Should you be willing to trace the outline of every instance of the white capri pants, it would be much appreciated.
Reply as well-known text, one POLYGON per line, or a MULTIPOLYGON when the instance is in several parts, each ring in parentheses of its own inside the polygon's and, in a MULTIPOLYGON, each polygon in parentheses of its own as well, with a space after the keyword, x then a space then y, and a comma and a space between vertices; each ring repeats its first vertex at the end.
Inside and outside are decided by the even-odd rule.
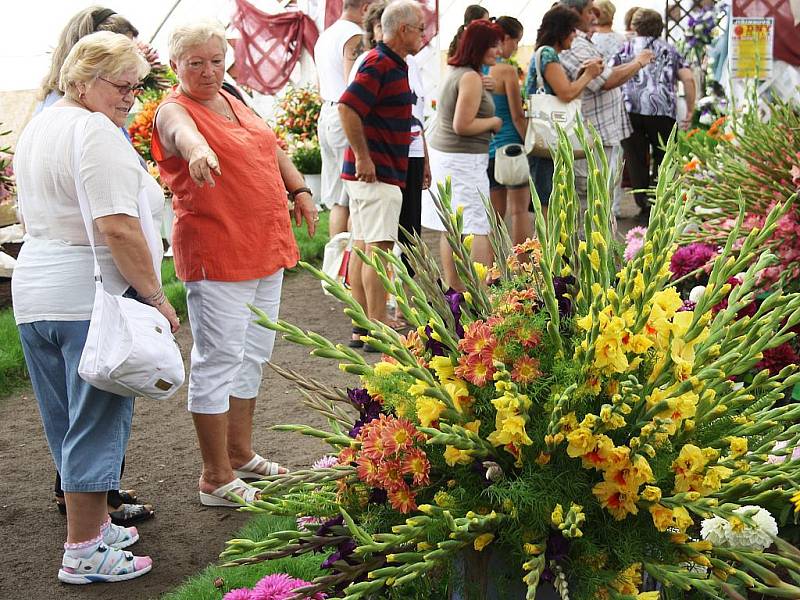
POLYGON ((251 304, 260 308, 274 321, 278 317, 283 276, 282 269, 273 274, 259 279, 235 282, 203 280, 186 283, 188 312, 194 343, 192 348, 188 395, 189 412, 204 414, 220 414, 229 411, 229 396, 246 399, 256 398, 261 383, 263 366, 271 357, 276 333, 255 323, 256 316, 246 305, 251 304))
MULTIPOLYGON (((429 157, 432 180, 432 190, 438 193, 438 183, 443 183, 448 175, 451 179, 452 196, 451 205, 454 212, 458 206, 463 206, 463 234, 489 235, 490 227, 488 218, 481 196, 489 197, 489 181, 487 173, 489 159, 488 154, 475 154, 442 152, 429 147, 429 157)), ((427 228, 439 231, 445 230, 429 194, 423 194, 421 224, 427 228)))

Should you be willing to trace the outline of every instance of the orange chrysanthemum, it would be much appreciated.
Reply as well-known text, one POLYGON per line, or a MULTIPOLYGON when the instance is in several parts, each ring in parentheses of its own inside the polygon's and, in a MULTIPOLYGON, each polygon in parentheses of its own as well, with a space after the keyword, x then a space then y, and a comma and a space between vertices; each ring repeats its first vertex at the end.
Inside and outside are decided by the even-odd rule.
POLYGON ((511 376, 515 382, 525 384, 530 383, 541 376, 540 365, 539 360, 527 356, 523 356, 516 361, 513 368, 511 376))
POLYGON ((406 486, 405 486, 388 492, 388 499, 392 507, 404 514, 411 512, 417 509, 414 493, 406 486))
POLYGON ((403 476, 403 468, 400 460, 385 460, 380 463, 377 468, 377 479, 381 487, 389 491, 396 490, 406 486, 403 476))
POLYGON ((495 370, 493 365, 481 355, 472 354, 467 356, 463 355, 459 358, 459 365, 455 370, 456 375, 472 383, 477 386, 482 387, 492 380, 495 370))
POLYGON ((417 486, 429 484, 429 478, 430 464, 424 451, 418 448, 414 448, 408 452, 403 460, 402 466, 404 474, 412 475, 413 479, 413 484, 417 486))

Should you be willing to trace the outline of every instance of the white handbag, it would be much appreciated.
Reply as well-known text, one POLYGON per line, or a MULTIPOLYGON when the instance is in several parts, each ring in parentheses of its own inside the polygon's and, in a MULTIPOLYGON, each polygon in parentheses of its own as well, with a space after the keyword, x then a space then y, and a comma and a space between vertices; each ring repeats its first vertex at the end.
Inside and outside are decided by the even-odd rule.
POLYGON ((514 143, 499 147, 495 152, 494 178, 500 185, 507 186, 518 186, 527 183, 529 178, 529 166, 526 154, 522 145, 514 143))
MULTIPOLYGON (((170 398, 183 384, 185 377, 183 360, 167 319, 155 308, 133 299, 105 293, 95 247, 93 223, 84 186, 80 174, 80 159, 86 122, 75 125, 73 169, 81 212, 94 259, 95 298, 87 337, 78 368, 79 376, 89 384, 99 389, 123 396, 143 396, 158 400, 170 398)), ((160 281, 159 249, 160 237, 157 236, 145 193, 141 191, 138 198, 139 219, 153 259, 155 271, 160 281)))
POLYGON ((544 47, 540 47, 532 60, 535 60, 536 92, 528 97, 528 123, 525 140, 525 153, 540 157, 551 158, 558 141, 557 124, 568 134, 576 158, 583 158, 585 155, 575 133, 575 126, 581 112, 581 99, 577 98, 569 102, 564 102, 554 95, 546 94, 544 86, 545 82, 541 67, 541 55, 544 47))

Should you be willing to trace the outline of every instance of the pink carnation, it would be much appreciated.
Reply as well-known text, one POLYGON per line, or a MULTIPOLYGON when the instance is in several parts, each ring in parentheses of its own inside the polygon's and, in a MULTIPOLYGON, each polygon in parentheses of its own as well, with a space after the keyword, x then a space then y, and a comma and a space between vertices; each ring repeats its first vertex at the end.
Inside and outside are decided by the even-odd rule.
POLYGON ((674 252, 671 260, 670 267, 674 279, 678 279, 694 271, 707 265, 710 261, 716 257, 717 253, 716 247, 709 244, 701 243, 693 243, 679 248, 674 252))
POLYGON ((647 231, 645 227, 638 226, 630 229, 626 235, 626 248, 624 252, 624 258, 627 262, 633 260, 642 249, 647 231))

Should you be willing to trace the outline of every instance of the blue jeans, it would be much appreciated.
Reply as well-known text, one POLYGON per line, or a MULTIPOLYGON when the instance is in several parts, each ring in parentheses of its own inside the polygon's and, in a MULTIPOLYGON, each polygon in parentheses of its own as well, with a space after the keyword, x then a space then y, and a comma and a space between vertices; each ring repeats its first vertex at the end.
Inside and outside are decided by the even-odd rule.
POLYGON ((20 337, 33 388, 39 407, 49 447, 57 469, 61 476, 63 490, 67 492, 102 492, 119 489, 121 465, 129 437, 133 413, 133 399, 102 391, 83 381, 78 374, 78 366, 88 331, 89 321, 38 321, 19 325, 20 337))
POLYGON ((529 161, 530 175, 536 191, 542 205, 545 206, 549 204, 549 200, 552 193, 553 186, 554 164, 553 160, 548 158, 543 158, 529 155, 528 160, 529 161))

